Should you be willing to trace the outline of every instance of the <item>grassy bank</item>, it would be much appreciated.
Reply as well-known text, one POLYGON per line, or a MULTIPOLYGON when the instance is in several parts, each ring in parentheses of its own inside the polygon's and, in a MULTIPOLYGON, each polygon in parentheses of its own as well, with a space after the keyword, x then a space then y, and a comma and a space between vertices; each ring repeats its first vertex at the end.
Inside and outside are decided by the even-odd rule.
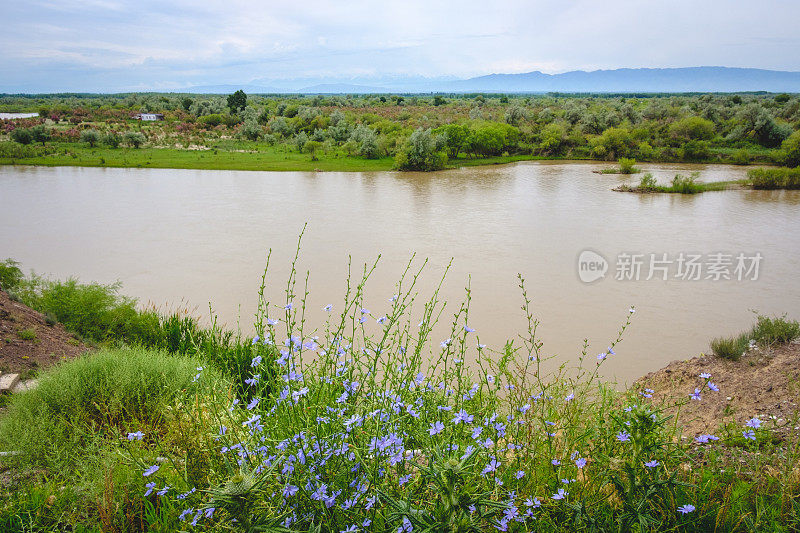
MULTIPOLYGON (((393 295, 374 313, 365 308, 365 290, 374 267, 366 264, 363 277, 349 280, 342 301, 327 307, 329 319, 315 327, 304 320, 307 295, 293 265, 283 299, 270 302, 262 285, 254 326, 257 337, 236 343, 241 353, 215 350, 196 341, 198 330, 191 328, 192 359, 179 350, 113 349, 57 367, 41 377, 41 387, 14 397, 0 424, 0 444, 21 454, 2 457, 5 478, 0 499, 0 528, 4 531, 454 531, 778 531, 798 527, 800 479, 796 474, 797 444, 772 440, 769 421, 754 420, 691 444, 682 444, 664 406, 651 402, 648 390, 617 391, 597 378, 602 365, 620 351, 635 310, 620 310, 620 331, 597 356, 587 352, 550 375, 542 370, 546 354, 536 335, 538 325, 521 277, 523 313, 529 325, 516 339, 496 348, 480 345, 480 326, 470 319, 470 293, 446 314, 437 290, 423 298, 416 289, 425 268, 410 262, 393 295), (238 395, 227 358, 243 363, 250 374, 238 395), (431 338, 433 327, 447 316, 451 317, 447 339, 431 338)), ((63 292, 63 282, 17 281, 17 295, 41 306, 63 292)), ((165 338, 165 317, 148 323, 152 334, 126 338, 127 344, 165 338)), ((726 394, 706 376, 698 376, 692 386, 704 394, 726 394)), ((112 326, 97 336, 107 342, 121 338, 112 326)), ((71 298, 60 308, 86 305, 86 300, 71 298)), ((120 307, 126 306, 113 288, 107 288, 120 307)), ((99 331, 76 322, 84 332, 99 331)))
POLYGON ((748 176, 751 184, 754 189, 800 189, 800 168, 759 168, 748 171, 748 176))
POLYGON ((38 118, 0 121, 0 164, 16 164, 256 170, 322 170, 359 171, 396 169, 426 171, 458 166, 532 159, 589 159, 620 162, 620 171, 625 172, 630 161, 797 165, 800 160, 800 101, 765 95, 637 95, 621 96, 559 95, 314 95, 243 95, 231 102, 223 95, 131 94, 123 95, 0 95, 0 108, 36 111, 38 118), (144 121, 136 119, 143 109, 160 115, 164 120, 144 121))
POLYGON ((652 174, 646 173, 641 179, 639 184, 634 186, 626 185, 622 185, 614 188, 615 191, 624 192, 647 193, 697 194, 712 191, 720 191, 740 188, 751 185, 749 180, 735 180, 711 182, 706 183, 697 181, 700 173, 694 173, 689 176, 684 176, 679 174, 674 177, 670 185, 662 185, 658 184, 652 174))
POLYGON ((40 155, 24 158, 0 157, 0 164, 18 164, 48 166, 66 166, 187 169, 273 171, 338 171, 359 172, 392 170, 395 161, 390 157, 371 159, 349 157, 343 152, 320 153, 314 158, 307 154, 278 147, 261 146, 256 151, 245 148, 241 151, 221 149, 192 150, 175 148, 96 148, 58 144, 40 155))

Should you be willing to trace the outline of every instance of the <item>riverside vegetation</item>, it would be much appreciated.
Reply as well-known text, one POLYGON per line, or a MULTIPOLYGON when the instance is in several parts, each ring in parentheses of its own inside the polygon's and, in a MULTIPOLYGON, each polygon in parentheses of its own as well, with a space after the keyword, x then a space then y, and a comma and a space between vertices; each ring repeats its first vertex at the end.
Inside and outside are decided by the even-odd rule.
POLYGON ((620 160, 623 173, 626 168, 622 158, 664 162, 677 161, 774 164, 796 167, 800 162, 800 97, 782 94, 622 95, 517 95, 477 94, 419 95, 247 95, 240 91, 231 95, 143 94, 91 95, 87 94, 0 95, 0 111, 39 112, 39 118, 0 121, 0 164, 15 164, 261 170, 435 170, 451 166, 499 163, 528 159, 581 159, 620 160), (163 113, 164 121, 142 122, 133 118, 138 112, 163 113))
MULTIPOLYGON (((622 310, 619 334, 596 356, 586 345, 575 362, 546 375, 541 364, 548 357, 536 335, 537 327, 524 281, 520 276, 521 303, 529 327, 518 338, 494 348, 480 344, 480 325, 470 321, 470 286, 462 302, 446 311, 436 289, 423 301, 416 288, 426 265, 410 260, 393 294, 381 295, 374 313, 365 307, 368 281, 378 261, 346 280, 342 301, 325 307, 330 319, 314 328, 305 320, 308 276, 297 276, 297 255, 279 303, 268 301, 264 270, 252 338, 201 327, 189 316, 136 309, 134 301, 120 296, 116 287, 22 276, 17 263, 6 261, 0 271, 3 287, 16 298, 54 316, 85 337, 101 343, 99 351, 41 374, 38 388, 15 396, 0 421, 0 449, 21 453, 2 458, 0 529, 4 531, 307 531, 330 532, 383 531, 796 531, 800 525, 800 471, 797 467, 797 442, 773 439, 770 422, 753 416, 744 427, 725 426, 717 435, 699 435, 694 444, 681 444, 665 406, 652 403, 649 389, 618 392, 597 377, 604 361, 615 356, 635 309, 622 310), (449 321, 449 337, 431 339, 434 325, 449 321)), ((709 375, 700 375, 684 402, 702 402, 702 395, 724 394, 709 375)))

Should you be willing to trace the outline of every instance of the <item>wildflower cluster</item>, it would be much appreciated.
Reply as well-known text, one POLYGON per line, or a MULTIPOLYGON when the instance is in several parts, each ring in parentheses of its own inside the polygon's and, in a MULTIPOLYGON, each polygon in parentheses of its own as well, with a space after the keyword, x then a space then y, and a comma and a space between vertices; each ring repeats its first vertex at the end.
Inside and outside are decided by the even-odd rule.
MULTIPOLYGON (((364 285, 372 270, 366 269, 361 283, 347 293, 337 317, 335 305, 324 306, 330 318, 321 330, 307 331, 304 315, 307 292, 296 298, 294 267, 281 305, 261 302, 256 322, 255 354, 248 362, 245 398, 227 397, 224 406, 209 405, 204 415, 212 427, 210 463, 214 464, 201 486, 191 481, 170 457, 162 458, 149 436, 137 431, 127 434, 132 456, 142 464, 145 497, 168 499, 181 509, 179 520, 197 529, 221 524, 240 531, 275 530, 310 531, 324 525, 325 531, 524 531, 572 519, 576 528, 594 514, 628 525, 634 522, 628 509, 607 515, 600 492, 606 485, 637 500, 640 525, 647 525, 648 513, 674 499, 674 478, 663 472, 671 454, 662 436, 664 419, 648 407, 635 405, 620 411, 597 384, 597 368, 614 350, 634 311, 632 307, 620 334, 587 373, 579 368, 576 379, 560 372, 547 379, 543 376, 541 347, 522 282, 529 336, 517 347, 512 342, 495 352, 478 343, 476 328, 468 326, 470 294, 454 314, 446 340, 430 342, 444 305, 437 301, 438 290, 420 309, 413 307, 418 272, 411 272, 410 264, 377 320, 364 305, 364 285), (631 473, 631 487, 618 476, 620 460, 631 473)), ((195 377, 202 382, 202 368, 195 377)))

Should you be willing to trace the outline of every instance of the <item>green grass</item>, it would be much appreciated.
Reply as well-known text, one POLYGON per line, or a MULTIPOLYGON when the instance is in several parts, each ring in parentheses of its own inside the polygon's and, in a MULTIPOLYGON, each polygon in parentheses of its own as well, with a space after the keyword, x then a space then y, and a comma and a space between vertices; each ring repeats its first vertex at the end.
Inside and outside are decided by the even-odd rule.
POLYGON ((604 169, 599 172, 602 174, 633 174, 641 172, 641 169, 635 166, 636 159, 620 158, 619 161, 619 167, 614 168, 604 169))
POLYGON ((712 340, 710 346, 713 353, 718 357, 735 361, 738 361, 747 350, 749 346, 750 336, 744 333, 737 336, 731 337, 719 337, 712 340))
POLYGON ((110 340, 133 343, 146 343, 147 337, 158 323, 158 317, 148 313, 139 312, 136 308, 136 300, 123 296, 119 292, 120 284, 105 285, 94 283, 84 284, 73 278, 63 281, 52 281, 33 276, 17 283, 10 293, 27 305, 64 324, 67 329, 87 339, 98 342, 110 340))
MULTIPOLYGON (((237 151, 236 144, 224 144, 225 148, 204 150, 189 150, 174 148, 142 148, 138 149, 122 147, 115 149, 103 147, 90 148, 69 143, 52 143, 48 155, 20 158, 4 157, 0 152, 0 165, 73 166, 99 167, 192 169, 264 171, 314 171, 369 172, 393 170, 395 165, 394 157, 383 157, 376 160, 350 156, 339 150, 330 153, 318 152, 314 161, 309 154, 287 150, 283 147, 252 143, 245 143, 237 148, 246 151, 237 151)), ((505 164, 519 161, 560 159, 564 158, 520 154, 514 155, 479 158, 462 156, 448 161, 447 168, 505 164)))
POLYGON ((26 328, 28 329, 18 330, 17 335, 21 340, 30 341, 35 341, 38 339, 36 334, 36 330, 33 328, 26 328))
POLYGON ((800 168, 757 168, 748 171, 748 176, 754 189, 800 189, 800 168))
POLYGON ((264 146, 256 152, 243 152, 220 150, 188 150, 173 148, 90 148, 73 144, 57 143, 53 146, 55 152, 45 156, 20 159, 0 158, 0 164, 17 164, 51 166, 126 167, 190 169, 269 171, 355 171, 362 172, 391 170, 394 164, 394 158, 367 159, 352 157, 340 152, 330 154, 318 153, 318 160, 313 161, 310 155, 273 147, 264 146))
POLYGON ((712 340, 710 347, 716 356, 732 360, 739 360, 748 349, 751 342, 763 347, 769 347, 780 344, 786 344, 800 337, 800 322, 793 320, 788 320, 785 315, 780 317, 770 317, 758 314, 755 325, 748 331, 732 337, 720 337, 712 340))
MULTIPOLYGON (((195 359, 140 349, 108 349, 64 363, 41 374, 36 387, 30 391, 14 395, 7 414, 0 420, 0 450, 22 452, 26 463, 57 470, 74 467, 74 460, 81 458, 86 450, 91 450, 97 438, 116 439, 130 431, 146 428, 149 433, 160 434, 167 432, 168 411, 178 400, 191 398, 201 390, 201 385, 193 381, 201 362, 195 359)), ((218 380, 213 369, 204 373, 205 380, 218 380)))
MULTIPOLYGON (((244 400, 249 400, 252 394, 245 382, 255 373, 250 363, 254 353, 252 339, 235 332, 217 327, 215 318, 211 317, 211 327, 202 327, 197 318, 178 312, 163 314, 152 308, 142 309, 137 306, 137 301, 120 293, 121 284, 83 283, 74 278, 63 280, 50 280, 34 275, 16 279, 9 295, 43 314, 48 323, 61 322, 66 329, 85 341, 111 346, 128 345, 166 351, 171 354, 196 356, 206 362, 213 364, 232 379, 235 392, 244 400)), ((18 263, 10 259, 1 264, 9 264, 19 272, 18 263)), ((30 332, 17 335, 29 337, 30 332)))
POLYGON ((800 337, 800 322, 793 320, 787 320, 786 316, 776 317, 770 317, 759 315, 751 333, 751 338, 761 345, 765 346, 788 343, 800 337))
POLYGON ((651 174, 648 173, 643 176, 638 185, 634 186, 622 185, 613 190, 622 192, 655 193, 688 194, 690 195, 713 191, 722 191, 740 187, 747 184, 748 180, 733 180, 703 183, 696 181, 698 174, 695 173, 688 177, 679 174, 674 177, 672 183, 668 186, 658 185, 651 174))

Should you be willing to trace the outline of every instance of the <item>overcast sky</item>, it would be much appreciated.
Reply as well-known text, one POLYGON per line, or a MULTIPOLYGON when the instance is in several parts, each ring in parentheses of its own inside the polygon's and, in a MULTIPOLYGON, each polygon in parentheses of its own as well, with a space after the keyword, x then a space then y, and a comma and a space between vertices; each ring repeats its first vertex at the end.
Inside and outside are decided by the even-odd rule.
POLYGON ((731 66, 800 71, 800 0, 591 0, 447 1, 427 0, 379 1, 349 0, 340 1, 158 0, 0 0, 0 92, 76 90, 167 90, 199 85, 240 84, 275 85, 284 80, 379 82, 390 76, 467 77, 499 72, 515 73, 539 70, 549 73, 630 67, 731 66))

